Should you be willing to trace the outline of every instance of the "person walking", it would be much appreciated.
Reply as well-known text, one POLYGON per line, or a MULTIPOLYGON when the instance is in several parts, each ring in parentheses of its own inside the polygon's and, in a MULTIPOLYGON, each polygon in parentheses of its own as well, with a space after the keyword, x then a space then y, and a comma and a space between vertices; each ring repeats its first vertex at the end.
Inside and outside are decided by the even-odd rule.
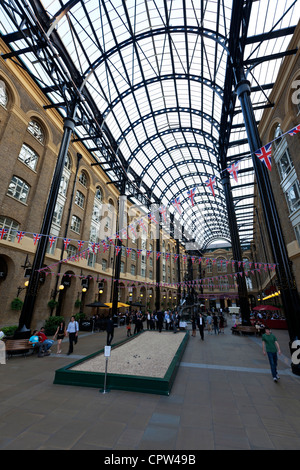
POLYGON ((220 313, 219 320, 219 332, 224 334, 225 319, 222 313, 220 313))
POLYGON ((272 375, 274 382, 277 382, 280 377, 279 376, 277 370, 277 365, 278 359, 277 352, 280 356, 281 352, 280 347, 278 342, 276 336, 272 334, 271 330, 266 326, 265 332, 262 336, 262 344, 263 354, 268 356, 269 361, 272 375))
POLYGON ((73 353, 73 343, 77 344, 77 340, 79 328, 78 322, 76 321, 74 316, 72 316, 69 323, 66 332, 67 330, 67 335, 69 338, 69 349, 67 355, 69 355, 73 353))
POLYGON ((107 346, 109 346, 110 345, 112 340, 114 336, 114 323, 112 317, 109 317, 107 323, 106 329, 107 335, 107 346))
POLYGON ((211 313, 212 312, 208 311, 208 316, 207 314, 206 320, 208 332, 208 334, 212 335, 212 318, 211 313))
POLYGON ((57 354, 61 354, 62 351, 61 346, 62 341, 67 334, 66 332, 65 323, 63 320, 58 326, 54 336, 53 338, 54 340, 57 339, 57 354))
POLYGON ((202 313, 199 313, 197 320, 197 324, 200 334, 201 339, 203 342, 204 338, 204 328, 205 324, 204 317, 203 318, 202 313))
POLYGON ((213 322, 214 330, 215 334, 219 334, 218 322, 218 318, 216 314, 214 312, 213 315, 213 322))
POLYGON ((191 319, 192 327, 192 337, 196 337, 196 319, 194 314, 191 319))

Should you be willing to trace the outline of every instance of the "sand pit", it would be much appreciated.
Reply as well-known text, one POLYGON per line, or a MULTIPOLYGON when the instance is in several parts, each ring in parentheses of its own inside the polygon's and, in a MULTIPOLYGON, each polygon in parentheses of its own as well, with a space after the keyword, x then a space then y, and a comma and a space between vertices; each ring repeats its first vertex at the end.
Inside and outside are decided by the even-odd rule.
POLYGON ((182 331, 175 333, 169 332, 146 331, 111 347, 111 354, 106 361, 103 350, 99 351, 56 371, 54 380, 55 384, 103 388, 105 380, 105 367, 107 363, 106 385, 110 389, 169 395, 176 376, 180 361, 189 338, 188 332, 182 331))
MULTIPOLYGON (((145 331, 144 333, 133 338, 124 344, 112 349, 108 364, 108 372, 115 374, 156 377, 164 377, 185 335, 185 332, 179 332, 175 334, 172 332, 145 331)), ((76 366, 72 367, 72 370, 79 371, 98 372, 105 373, 105 358, 103 353, 76 366)))

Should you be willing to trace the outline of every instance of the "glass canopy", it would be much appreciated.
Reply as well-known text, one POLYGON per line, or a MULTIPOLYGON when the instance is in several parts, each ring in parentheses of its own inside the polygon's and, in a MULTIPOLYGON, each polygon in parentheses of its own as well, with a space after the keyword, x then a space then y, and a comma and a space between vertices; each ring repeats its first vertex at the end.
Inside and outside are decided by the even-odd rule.
MULTIPOLYGON (((4 40, 18 56, 52 103, 63 113, 68 91, 76 88, 81 99, 81 117, 76 128, 76 134, 113 181, 118 181, 121 173, 136 189, 133 199, 140 193, 146 195, 149 201, 164 204, 182 224, 201 251, 217 240, 230 241, 226 203, 221 179, 225 170, 220 161, 221 123, 226 95, 235 93, 232 84, 226 88, 228 63, 232 52, 229 48, 230 32, 234 25, 234 0, 58 0, 0 1, 0 29, 4 40), (180 216, 172 202, 178 197, 183 212, 180 216), (214 193, 206 183, 215 178, 214 193), (99 132, 97 136, 93 125, 96 120, 99 132), (192 203, 191 190, 196 190, 192 203), (113 153, 113 159, 107 157, 113 153)), ((251 85, 251 97, 258 124, 266 106, 271 105, 268 98, 298 20, 297 1, 287 0, 238 1, 245 9, 247 32, 243 45, 244 70, 251 85)), ((254 192, 254 172, 241 110, 237 101, 231 124, 229 141, 226 147, 226 166, 239 162, 238 180, 230 179, 241 245, 249 245, 253 234, 254 192)))

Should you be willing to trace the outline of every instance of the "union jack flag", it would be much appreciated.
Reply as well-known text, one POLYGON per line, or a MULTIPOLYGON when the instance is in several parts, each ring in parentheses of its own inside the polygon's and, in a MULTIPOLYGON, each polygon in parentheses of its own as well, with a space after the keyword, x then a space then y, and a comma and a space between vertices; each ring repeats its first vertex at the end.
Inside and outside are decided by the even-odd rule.
POLYGON ((152 252, 151 250, 147 250, 147 259, 148 259, 152 252))
POLYGON ((78 240, 78 249, 80 252, 84 244, 84 241, 80 240, 78 240))
POLYGON ((138 257, 139 258, 141 253, 142 253, 143 250, 142 249, 138 249, 137 251, 138 257))
POLYGON ((116 251, 116 255, 118 255, 121 250, 121 246, 115 246, 116 251))
POLYGON ((157 252, 156 255, 156 260, 158 260, 161 254, 161 252, 157 252))
POLYGON ((159 209, 160 214, 162 215, 165 222, 166 222, 166 208, 165 206, 161 206, 159 209))
POLYGON ((17 231, 18 244, 19 242, 20 244, 20 242, 24 236, 25 235, 25 231, 17 231))
POLYGON ((147 228, 146 227, 143 219, 139 219, 138 222, 137 222, 140 227, 146 232, 147 232, 147 228))
POLYGON ((64 249, 67 250, 67 246, 68 247, 70 243, 70 239, 64 238, 64 249))
POLYGON ((0 239, 4 239, 2 238, 7 234, 8 230, 9 229, 4 228, 3 227, 0 231, 1 236, 0 239))
POLYGON ((190 198, 192 206, 194 206, 194 200, 196 189, 197 188, 194 188, 190 190, 187 193, 189 198, 190 198))
POLYGON ((215 196, 214 185, 215 187, 216 181, 216 177, 212 178, 210 177, 205 183, 207 187, 209 187, 213 195, 214 196, 215 196))
POLYGON ((171 202, 176 208, 180 215, 182 212, 182 211, 180 203, 180 197, 178 197, 171 201, 171 202))
POLYGON ((129 256, 130 252, 131 254, 132 249, 133 248, 126 248, 127 256, 129 256))
POLYGON ((297 126, 287 133, 292 136, 293 136, 300 132, 300 125, 297 126))
POLYGON ((34 245, 36 245, 36 243, 40 240, 41 236, 40 234, 35 234, 34 232, 33 237, 34 245))
POLYGON ((107 251, 109 247, 109 243, 108 245, 105 241, 102 241, 103 249, 103 253, 107 251))
POLYGON ((272 145, 273 144, 269 143, 255 152, 255 155, 265 164, 269 171, 270 170, 271 172, 271 159, 272 145))
POLYGON ((152 221, 157 224, 158 223, 155 217, 155 216, 150 213, 148 214, 148 218, 152 221))
POLYGON ((49 236, 50 249, 52 247, 53 243, 55 243, 57 237, 55 236, 49 236))
POLYGON ((135 237, 137 236, 137 235, 134 224, 130 224, 129 227, 129 228, 135 237))
POLYGON ((238 179, 238 174, 239 166, 239 162, 235 163, 234 163, 229 167, 227 169, 228 171, 235 180, 237 183, 238 179))

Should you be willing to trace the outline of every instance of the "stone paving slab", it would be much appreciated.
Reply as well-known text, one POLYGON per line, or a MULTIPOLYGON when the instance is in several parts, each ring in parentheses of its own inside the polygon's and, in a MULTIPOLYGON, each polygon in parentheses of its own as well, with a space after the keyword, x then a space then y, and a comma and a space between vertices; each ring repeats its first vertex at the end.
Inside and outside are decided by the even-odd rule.
MULTIPOLYGON (((300 448, 300 378, 291 373, 287 331, 274 331, 280 343, 283 354, 279 362, 280 381, 274 385, 267 359, 262 355, 261 338, 233 335, 227 327, 224 335, 205 335, 205 340, 201 341, 199 335, 194 338, 190 338, 169 397, 113 390, 107 394, 102 394, 96 389, 53 384, 55 370, 100 349, 105 345, 106 333, 81 333, 73 355, 67 356, 67 342, 63 342, 63 354, 57 356, 55 344, 49 357, 39 358, 35 356, 9 358, 5 365, 0 364, 0 450, 7 450, 103 450, 107 451, 118 450, 230 450, 288 450, 300 448)), ((115 328, 115 343, 126 337, 126 328, 115 328)))

